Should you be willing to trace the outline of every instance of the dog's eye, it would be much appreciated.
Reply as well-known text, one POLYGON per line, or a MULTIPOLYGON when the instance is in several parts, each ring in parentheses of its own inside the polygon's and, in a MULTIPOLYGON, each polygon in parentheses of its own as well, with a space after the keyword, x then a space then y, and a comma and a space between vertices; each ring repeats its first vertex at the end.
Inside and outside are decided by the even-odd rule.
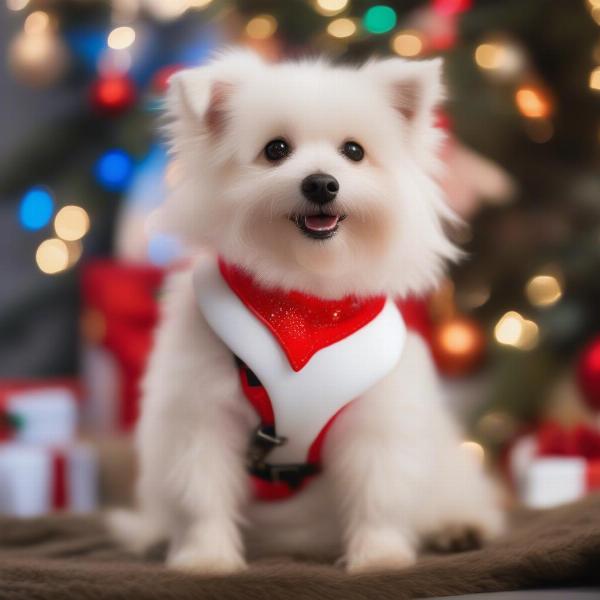
POLYGON ((361 161, 364 157, 364 150, 361 145, 354 141, 348 141, 343 144, 341 151, 346 157, 353 161, 357 162, 361 161))
POLYGON ((290 154, 290 148, 286 141, 281 139, 275 139, 267 143, 264 150, 265 157, 272 162, 280 161, 290 154))

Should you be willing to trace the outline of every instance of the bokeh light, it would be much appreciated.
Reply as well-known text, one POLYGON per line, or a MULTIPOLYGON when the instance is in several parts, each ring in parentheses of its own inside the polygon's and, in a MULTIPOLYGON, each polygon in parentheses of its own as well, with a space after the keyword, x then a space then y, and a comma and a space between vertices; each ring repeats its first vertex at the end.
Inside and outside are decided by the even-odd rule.
POLYGON ((547 118, 551 112, 551 106, 549 101, 540 89, 534 87, 526 86, 518 89, 515 95, 515 99, 518 109, 525 117, 532 118, 547 118))
POLYGON ((556 277, 551 275, 536 275, 529 280, 526 285, 526 294, 530 302, 536 306, 550 306, 556 303, 562 296, 562 291, 560 283, 556 277))
POLYGON ((46 274, 56 274, 68 268, 69 264, 69 251, 67 245, 63 240, 56 238, 52 238, 43 241, 36 250, 36 262, 39 269, 46 274))
POLYGON ((600 90, 600 66, 595 68, 594 68, 590 74, 589 81, 589 85, 590 89, 596 90, 600 90))
POLYGON ((26 34, 31 35, 38 35, 44 33, 48 28, 50 24, 50 16, 45 12, 37 10, 31 13, 25 20, 23 28, 26 34))
POLYGON ((7 0, 6 4, 8 9, 14 11, 19 11, 25 9, 28 5, 29 4, 29 0, 7 0))
POLYGON ((328 34, 336 38, 347 38, 352 36, 356 32, 357 28, 355 23, 352 19, 346 18, 339 18, 330 22, 327 28, 328 34))
POLYGON ((371 33, 378 34, 382 34, 390 31, 396 26, 397 20, 396 12, 391 7, 384 5, 377 5, 368 9, 363 18, 363 25, 365 29, 371 33))
POLYGON ((412 57, 417 56, 423 51, 423 42, 420 35, 417 31, 407 30, 400 32, 393 37, 391 46, 394 52, 399 55, 405 57, 412 57))
POLYGON ((89 217, 86 211, 81 207, 73 205, 69 205, 60 209, 57 214, 54 221, 54 228, 57 236, 66 241, 75 241, 80 239, 88 232, 90 224, 89 217))
POLYGON ((50 222, 54 209, 54 201, 49 191, 41 187, 34 187, 27 191, 21 200, 19 211, 19 219, 23 227, 30 230, 38 230, 45 226, 50 222))
POLYGON ((120 50, 128 48, 134 43, 136 35, 135 31, 132 27, 122 26, 114 29, 108 34, 107 43, 108 47, 115 50, 120 50))
POLYGON ((525 319, 517 311, 509 311, 499 320, 494 329, 494 335, 497 342, 503 345, 511 346, 523 350, 528 350, 532 349, 536 346, 538 341, 539 329, 536 323, 530 320, 525 319))
POLYGON ((474 441, 468 440, 461 443, 461 449, 466 452, 474 458, 479 464, 483 464, 485 460, 485 451, 482 445, 474 441))
POLYGON ((125 188, 131 177, 133 170, 133 161, 129 154, 119 148, 105 152, 96 163, 95 174, 98 181, 104 188, 113 191, 119 191, 125 188))
POLYGON ((278 25, 276 20, 272 15, 264 14, 252 18, 248 22, 245 29, 246 33, 251 39, 262 40, 269 38, 276 32, 278 25))
POLYGON ((316 11, 325 16, 332 16, 338 14, 344 10, 347 6, 349 0, 314 0, 314 6, 316 11))

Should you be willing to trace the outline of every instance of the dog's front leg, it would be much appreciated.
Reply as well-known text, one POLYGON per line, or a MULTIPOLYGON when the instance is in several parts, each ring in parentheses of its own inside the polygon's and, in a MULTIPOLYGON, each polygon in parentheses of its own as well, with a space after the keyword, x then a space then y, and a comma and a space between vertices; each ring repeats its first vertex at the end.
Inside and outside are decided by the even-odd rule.
POLYGON ((429 393, 433 377, 432 366, 420 364, 423 359, 430 362, 421 342, 410 334, 400 365, 390 374, 362 397, 356 400, 341 413, 328 435, 323 456, 326 474, 331 480, 341 513, 343 541, 345 545, 344 562, 350 572, 404 567, 414 563, 418 546, 417 525, 432 474, 432 444, 428 437, 427 409, 423 404, 429 393))
POLYGON ((170 541, 168 566, 200 573, 232 572, 245 566, 239 523, 248 488, 245 466, 245 453, 250 427, 251 412, 247 402, 242 398, 238 377, 231 353, 211 331, 194 303, 189 272, 172 277, 167 287, 161 323, 145 380, 142 412, 137 437, 141 471, 138 491, 141 513, 148 522, 165 521, 165 532, 170 541))

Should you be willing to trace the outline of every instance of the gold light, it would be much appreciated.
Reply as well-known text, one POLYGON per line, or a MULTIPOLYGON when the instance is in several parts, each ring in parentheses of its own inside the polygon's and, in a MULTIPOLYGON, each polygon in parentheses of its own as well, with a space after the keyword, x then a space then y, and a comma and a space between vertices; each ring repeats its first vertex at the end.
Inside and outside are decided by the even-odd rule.
POLYGON ((485 457, 485 451, 482 445, 474 441, 465 441, 460 444, 461 449, 469 454, 474 457, 479 464, 483 464, 485 457))
POLYGON ((346 38, 350 37, 355 33, 357 28, 355 22, 348 18, 339 18, 330 22, 327 28, 328 34, 336 38, 346 38))
POLYGON ((550 103, 539 88, 527 86, 518 89, 515 95, 515 100, 518 108, 525 117, 532 118, 544 118, 548 117, 551 111, 550 103))
POLYGON ((88 232, 90 223, 87 212, 79 206, 69 205, 60 209, 55 218, 54 223, 55 232, 58 237, 66 241, 75 241, 80 239, 88 232))
POLYGON ((557 278, 551 275, 536 275, 527 282, 526 289, 526 294, 530 302, 536 306, 550 306, 556 303, 562 296, 562 291, 561 286, 557 278))
POLYGON ((25 19, 24 28, 25 33, 31 35, 42 34, 48 29, 50 22, 50 18, 48 14, 42 11, 34 11, 25 19))
POLYGON ((22 10, 28 6, 29 2, 29 0, 7 0, 7 8, 10 10, 14 11, 18 11, 22 10))
POLYGON ((131 27, 123 26, 113 29, 109 34, 107 40, 107 44, 111 49, 118 50, 126 49, 134 43, 136 35, 135 30, 131 27))
POLYGON ((56 238, 52 238, 43 241, 39 246, 36 252, 36 262, 39 268, 43 273, 50 274, 55 274, 65 270, 69 265, 69 251, 67 245, 63 240, 56 238))
POLYGON ((251 19, 246 25, 245 31, 248 36, 249 37, 256 40, 263 40, 272 36, 275 32, 277 30, 278 24, 275 18, 272 15, 264 14, 263 15, 259 15, 251 19))
POLYGON ((590 74, 589 81, 589 87, 594 90, 600 90, 600 67, 595 67, 590 74))
POLYGON ((337 14, 343 11, 347 6, 349 0, 315 0, 314 5, 316 11, 325 16, 332 16, 337 14))
POLYGON ((539 329, 536 323, 530 320, 524 319, 517 311, 509 311, 499 320, 494 329, 494 336, 498 343, 524 350, 528 350, 532 349, 537 345, 538 339, 539 329))
POLYGON ((413 57, 419 55, 423 49, 423 42, 418 32, 410 30, 406 30, 398 33, 397 35, 393 37, 391 45, 394 52, 401 56, 408 57, 413 57))
POLYGON ((502 65, 504 50, 503 52, 503 47, 497 44, 487 43, 483 43, 478 46, 475 51, 475 60, 478 66, 485 69, 496 69, 502 65))

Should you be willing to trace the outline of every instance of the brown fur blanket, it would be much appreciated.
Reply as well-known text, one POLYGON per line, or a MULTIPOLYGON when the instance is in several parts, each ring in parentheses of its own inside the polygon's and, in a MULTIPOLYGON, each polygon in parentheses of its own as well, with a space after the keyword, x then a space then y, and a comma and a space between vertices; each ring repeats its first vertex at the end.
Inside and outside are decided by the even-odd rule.
POLYGON ((423 557, 415 567, 403 571, 350 576, 334 566, 283 559, 254 562, 247 572, 233 576, 204 578, 167 571, 158 561, 134 559, 113 545, 97 517, 55 516, 32 520, 0 519, 0 599, 42 600, 47 599, 99 600, 112 598, 137 600, 154 599, 268 600, 391 599, 418 598, 538 587, 600 584, 600 494, 577 503, 546 512, 526 513, 518 516, 510 532, 502 539, 484 549, 451 555, 423 557))

